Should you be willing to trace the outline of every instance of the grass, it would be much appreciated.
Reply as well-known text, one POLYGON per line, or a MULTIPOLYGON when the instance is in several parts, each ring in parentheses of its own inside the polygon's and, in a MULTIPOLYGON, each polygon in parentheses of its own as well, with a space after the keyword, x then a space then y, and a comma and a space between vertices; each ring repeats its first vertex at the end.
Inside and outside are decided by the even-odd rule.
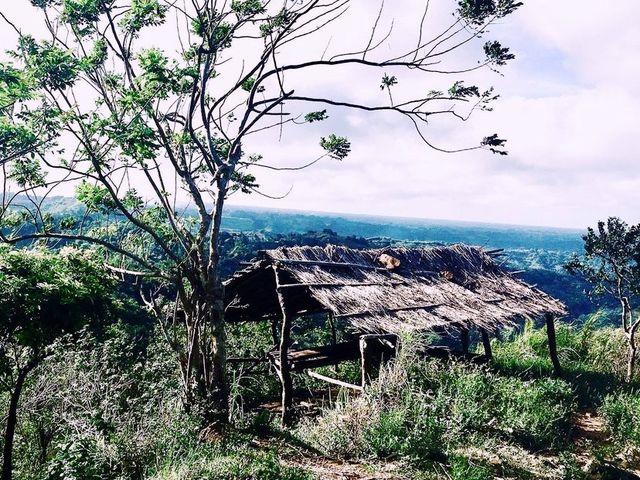
POLYGON ((460 453, 470 448, 493 450, 499 457, 501 449, 510 448, 536 456, 542 452, 556 459, 558 471, 566 478, 583 478, 583 470, 574 452, 572 419, 579 410, 597 410, 603 416, 614 443, 593 456, 594 465, 605 465, 622 452, 640 447, 640 398, 637 384, 624 384, 625 360, 624 338, 615 329, 598 327, 596 318, 579 327, 558 324, 558 347, 565 374, 564 379, 552 378, 552 365, 548 359, 546 331, 528 324, 521 332, 514 332, 501 341, 493 341, 494 362, 484 367, 462 363, 427 360, 417 357, 419 339, 406 341, 399 357, 381 372, 381 377, 359 397, 346 397, 325 410, 320 418, 303 421, 296 431, 300 439, 327 455, 347 459, 404 461, 416 471, 431 472, 444 468, 450 478, 480 479, 509 474, 522 478, 536 478, 535 474, 528 475, 526 465, 506 462, 499 467, 460 453))
POLYGON ((450 454, 456 447, 470 440, 492 436, 514 442, 531 449, 548 448, 566 443, 570 427, 569 417, 574 407, 574 399, 570 384, 561 380, 545 378, 525 380, 506 377, 485 368, 463 364, 447 364, 437 361, 419 359, 412 353, 407 347, 393 365, 383 371, 379 379, 360 397, 346 400, 328 411, 319 419, 302 423, 298 433, 314 447, 330 455, 347 458, 403 459, 420 470, 435 464, 453 463, 450 454))
MULTIPOLYGON (((545 331, 530 325, 492 342, 494 361, 484 366, 421 358, 418 354, 424 340, 406 339, 399 357, 382 368, 378 379, 359 395, 343 393, 332 397, 318 416, 304 418, 294 429, 281 429, 275 416, 251 405, 275 397, 279 391, 271 378, 239 371, 234 384, 234 425, 212 442, 198 441, 199 422, 183 412, 177 402, 161 402, 144 415, 125 417, 121 410, 89 412, 83 423, 76 419, 77 431, 60 437, 49 446, 46 464, 39 465, 29 461, 38 452, 27 449, 38 435, 36 421, 25 414, 17 450, 22 460, 16 478, 45 479, 125 478, 163 480, 210 479, 233 480, 309 480, 315 478, 310 469, 331 459, 338 470, 341 460, 356 460, 365 472, 384 464, 397 469, 401 478, 480 480, 495 478, 537 479, 552 471, 557 479, 626 478, 620 468, 640 463, 640 384, 625 385, 624 339, 615 329, 599 328, 594 319, 580 328, 558 324, 558 347, 566 377, 553 379, 545 331), (609 438, 589 451, 574 445, 573 418, 586 410, 600 413, 609 438), (585 474, 585 458, 592 462, 590 475, 585 474), (620 465, 620 457, 630 460, 628 465, 620 465)), ((259 347, 239 339, 265 333, 252 331, 247 327, 232 331, 232 341, 245 348, 238 354, 255 355, 259 347)), ((357 364, 347 364, 328 374, 356 382, 360 376, 357 364)), ((113 390, 108 391, 99 405, 113 405, 113 390)), ((303 387, 314 390, 320 385, 310 378, 303 387)), ((123 377, 123 388, 133 382, 123 377)))
POLYGON ((606 427, 616 441, 626 446, 632 447, 636 449, 640 449, 640 394, 636 391, 629 392, 619 392, 606 396, 600 409, 600 412, 605 421, 606 427))

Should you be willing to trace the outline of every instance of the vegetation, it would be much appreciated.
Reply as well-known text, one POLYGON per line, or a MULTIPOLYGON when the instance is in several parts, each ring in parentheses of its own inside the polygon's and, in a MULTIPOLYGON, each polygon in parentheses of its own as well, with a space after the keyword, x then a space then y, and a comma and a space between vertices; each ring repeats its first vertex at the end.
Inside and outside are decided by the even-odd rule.
MULTIPOLYGON (((547 334, 529 321, 492 342, 493 359, 487 363, 428 359, 419 353, 433 338, 403 338, 401 354, 381 368, 380 376, 358 394, 323 387, 317 379, 299 378, 300 423, 282 428, 271 406, 279 391, 276 377, 243 359, 262 356, 273 347, 268 325, 226 325, 222 281, 259 250, 278 246, 342 244, 357 248, 460 240, 460 226, 410 223, 372 226, 371 221, 334 219, 233 211, 222 218, 230 195, 260 193, 257 171, 307 168, 320 161, 346 161, 352 148, 350 140, 321 126, 341 110, 394 114, 410 123, 429 148, 449 152, 433 145, 423 129, 441 118, 464 122, 477 110, 490 111, 498 97, 492 89, 464 83, 476 69, 496 71, 515 56, 489 35, 489 28, 523 5, 516 0, 459 0, 446 29, 428 35, 429 1, 425 3, 415 41, 405 51, 386 50, 391 38, 380 31, 383 6, 362 49, 316 51, 298 47, 309 37, 319 46, 328 25, 348 21, 349 0, 288 0, 278 3, 256 0, 171 2, 163 0, 30 0, 39 14, 28 20, 49 32, 42 38, 27 34, 3 13, 0 19, 19 38, 7 63, 0 64, 0 163, 3 185, 0 208, 0 415, 4 426, 2 480, 137 480, 148 479, 303 480, 327 477, 327 470, 356 469, 355 479, 384 465, 391 478, 482 480, 492 478, 624 478, 640 466, 640 384, 635 373, 637 332, 640 322, 635 307, 640 291, 640 229, 613 217, 586 232, 583 256, 569 257, 576 247, 573 233, 510 228, 497 237, 489 225, 468 230, 469 242, 508 248, 510 266, 526 270, 523 277, 567 302, 577 323, 558 325, 557 346, 565 376, 553 379, 547 334), (320 129, 317 157, 297 167, 283 167, 250 150, 250 134, 310 126, 320 129), (384 100, 368 104, 348 89, 317 97, 306 96, 295 72, 322 77, 346 66, 365 70, 384 100), (404 76, 407 72, 448 83, 441 91, 415 92, 404 76), (611 327, 611 311, 618 308, 621 329, 611 327), (296 62, 288 51, 293 48, 310 56, 296 62), (588 290, 601 303, 590 303, 581 290, 588 290), (53 195, 75 190, 75 200, 53 195), (158 37, 170 43, 151 47, 158 37), (596 422, 587 436, 586 420, 596 422)), ((301 345, 327 344, 331 336, 314 317, 294 325, 305 332, 301 345)), ((490 133, 470 147, 505 156, 505 139, 490 133)), ((323 370, 353 384, 361 372, 354 362, 323 370)), ((352 332, 338 326, 337 339, 352 338, 352 332)))
POLYGON ((12 479, 12 463, 14 439, 20 399, 30 373, 52 354, 55 344, 63 338, 77 334, 84 329, 98 329, 116 318, 118 302, 114 295, 115 285, 113 280, 105 276, 104 269, 81 252, 65 250, 56 255, 43 251, 16 251, 1 247, 0 252, 0 352, 0 383, 9 400, 5 425, 2 479, 12 479))
MULTIPOLYGON (((492 344, 495 360, 484 366, 424 359, 415 354, 425 339, 405 338, 401 354, 362 395, 352 396, 344 392, 326 397, 323 409, 291 430, 281 430, 276 416, 256 405, 277 398, 278 386, 274 378, 235 369, 233 424, 225 431, 201 431, 198 417, 184 412, 176 395, 180 388, 171 354, 153 325, 139 318, 119 320, 99 333, 87 330, 57 343, 51 356, 27 378, 16 429, 15 478, 28 479, 98 478, 157 479, 302 479, 325 478, 314 469, 331 459, 337 472, 347 465, 341 462, 348 459, 364 471, 388 466, 391 478, 441 478, 445 474, 455 478, 624 478, 601 474, 610 468, 636 465, 640 448, 637 384, 625 383, 624 337, 615 329, 598 327, 596 318, 580 328, 561 324, 558 329, 558 347, 566 374, 565 380, 551 378, 552 367, 545 347, 546 333, 530 325, 492 344), (602 440, 592 444, 580 437, 577 420, 586 411, 603 416, 602 440), (626 465, 617 455, 625 455, 626 465)), ((234 356, 259 350, 268 333, 248 325, 230 329, 228 346, 234 356)), ((303 390, 321 392, 319 384, 296 382, 303 390)), ((342 378, 360 374, 346 366, 339 371, 342 378)))
POLYGON ((529 325, 521 332, 513 332, 511 338, 501 342, 493 342, 495 361, 485 366, 427 360, 415 355, 416 339, 407 339, 400 357, 384 371, 374 385, 361 396, 343 399, 326 410, 320 419, 311 419, 298 427, 299 435, 312 446, 329 455, 344 458, 370 460, 396 460, 428 479, 443 468, 454 478, 538 478, 527 463, 533 452, 544 451, 546 456, 556 457, 554 471, 543 478, 598 478, 610 462, 618 463, 615 454, 634 450, 629 457, 629 465, 637 465, 638 439, 638 402, 634 387, 625 386, 624 340, 614 329, 597 327, 595 320, 579 328, 563 325, 558 329, 558 344, 567 379, 551 379, 552 367, 546 351, 546 333, 529 325), (576 470, 577 447, 584 448, 576 431, 576 418, 586 409, 602 412, 607 431, 612 433, 617 442, 587 446, 596 460, 591 466, 580 465, 576 470), (507 448, 517 449, 525 459, 505 458, 507 448), (487 460, 493 456, 500 458, 499 462, 487 460), (595 378, 607 379, 596 383, 595 378))
POLYGON ((576 256, 566 265, 568 272, 584 276, 592 285, 591 295, 607 295, 619 303, 620 325, 627 340, 628 349, 627 372, 626 379, 630 382, 634 374, 637 354, 636 336, 640 323, 640 317, 635 310, 635 304, 640 298, 640 225, 630 226, 618 218, 612 216, 606 221, 599 222, 596 230, 589 228, 584 238, 584 258, 576 256))
MULTIPOLYGON (((287 51, 311 37, 317 44, 330 40, 326 27, 348 18, 349 0, 264 2, 260 1, 207 2, 194 1, 185 6, 162 0, 32 0, 41 13, 29 20, 48 31, 43 39, 24 33, 15 23, 6 22, 18 37, 11 64, 0 66, 0 136, 9 139, 0 150, 4 187, 0 212, 0 240, 14 245, 53 239, 94 245, 121 274, 139 277, 140 294, 160 322, 180 368, 183 404, 188 411, 198 411, 204 426, 228 420, 225 333, 222 279, 220 272, 220 232, 224 205, 230 194, 258 192, 256 172, 260 168, 280 170, 257 152, 249 154, 248 136, 273 129, 294 128, 328 119, 328 108, 394 114, 410 123, 428 147, 432 145, 423 129, 440 117, 463 122, 476 110, 489 111, 498 96, 491 89, 463 83, 468 73, 479 69, 496 70, 515 57, 496 40, 481 40, 490 26, 514 12, 522 4, 513 0, 463 0, 455 7, 451 25, 431 34, 426 27, 429 5, 425 6, 415 42, 384 54, 378 20, 372 25, 370 38, 360 49, 329 52, 299 47, 306 55, 299 61, 287 51), (356 97, 308 96, 296 79, 305 74, 321 78, 343 67, 354 67, 383 80, 390 102, 364 102, 356 97), (67 219, 56 222, 41 210, 41 199, 71 186, 85 208, 83 217, 97 213, 109 216, 108 226, 99 229, 67 219), (409 70, 425 78, 457 76, 447 91, 419 92, 398 79, 409 70), (465 67, 452 60, 468 47, 474 49, 474 59, 465 67), (184 201, 195 207, 195 215, 184 211, 184 201), (391 91, 404 99, 395 105, 391 91), (29 201, 14 203, 22 193, 29 201), (159 37, 169 44, 156 45, 159 37)), ((329 131, 319 139, 318 157, 294 169, 303 169, 323 159, 343 161, 351 151, 350 141, 329 131)), ((494 133, 475 141, 472 148, 505 155, 505 140, 494 133)))

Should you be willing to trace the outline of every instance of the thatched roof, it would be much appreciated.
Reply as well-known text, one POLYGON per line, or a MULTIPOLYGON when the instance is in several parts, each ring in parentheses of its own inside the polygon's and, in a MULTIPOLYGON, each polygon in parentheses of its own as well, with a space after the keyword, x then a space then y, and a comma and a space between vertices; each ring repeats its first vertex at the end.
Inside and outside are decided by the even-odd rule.
POLYGON ((329 311, 337 318, 347 320, 357 331, 367 333, 398 333, 415 330, 424 331, 476 326, 493 331, 513 324, 524 317, 539 318, 548 313, 558 316, 566 314, 564 305, 536 288, 525 283, 498 265, 491 253, 477 247, 457 245, 448 247, 422 248, 390 248, 371 250, 356 250, 338 246, 316 247, 290 247, 263 252, 259 259, 234 275, 225 285, 227 321, 253 321, 282 315, 276 293, 274 268, 280 269, 281 289, 291 311, 302 314, 329 311), (399 266, 390 270, 382 266, 380 257, 384 254, 399 261, 399 266))

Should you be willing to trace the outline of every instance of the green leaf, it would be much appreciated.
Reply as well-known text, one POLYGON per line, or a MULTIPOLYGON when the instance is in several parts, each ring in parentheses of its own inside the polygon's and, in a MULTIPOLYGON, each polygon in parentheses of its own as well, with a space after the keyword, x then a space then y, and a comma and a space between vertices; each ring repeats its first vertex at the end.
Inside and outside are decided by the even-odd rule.
POLYGON ((8 177, 15 182, 21 187, 29 187, 33 188, 47 185, 45 182, 46 173, 42 169, 40 163, 34 159, 28 158, 20 158, 12 162, 11 161, 8 177))
POLYGON ((509 53, 509 48, 503 46, 497 41, 489 41, 483 47, 488 61, 493 64, 501 66, 506 65, 507 61, 512 60, 516 57, 514 54, 509 53))
POLYGON ((82 181, 76 188, 76 198, 86 206, 88 210, 104 214, 114 211, 116 207, 116 205, 109 191, 105 187, 101 187, 96 185, 92 185, 86 181, 82 181))
POLYGON ((131 0, 131 7, 124 15, 119 25, 127 32, 136 36, 144 27, 153 26, 157 26, 163 24, 166 18, 168 7, 160 4, 159 0, 131 0))
POLYGON ((329 118, 327 114, 326 113, 326 108, 325 110, 307 113, 304 118, 306 122, 311 123, 319 121, 323 121, 329 118))
POLYGON ((262 1, 258 0, 233 0, 231 4, 231 10, 240 16, 244 17, 248 17, 264 13, 266 10, 264 5, 262 1))
POLYGON ((347 157, 351 149, 351 145, 347 138, 343 137, 336 136, 335 134, 331 134, 328 138, 322 137, 320 143, 321 147, 325 150, 330 157, 338 160, 342 160, 347 157))

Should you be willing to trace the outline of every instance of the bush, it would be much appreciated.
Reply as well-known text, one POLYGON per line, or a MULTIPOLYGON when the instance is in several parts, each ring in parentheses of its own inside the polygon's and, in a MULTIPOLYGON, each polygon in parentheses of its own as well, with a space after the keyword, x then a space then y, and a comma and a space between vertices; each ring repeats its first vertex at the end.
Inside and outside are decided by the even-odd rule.
POLYGON ((604 400, 600 412, 605 421, 606 428, 616 440, 624 445, 640 448, 640 395, 636 392, 618 393, 607 396, 604 400))
POLYGON ((453 456, 451 463, 451 480, 490 480, 494 478, 492 470, 488 467, 484 465, 473 463, 465 457, 461 456, 453 456))
MULTIPOLYGON (((609 327, 599 327, 602 317, 601 313, 595 313, 580 327, 562 323, 556 324, 556 336, 559 358, 565 370, 579 373, 596 371, 602 374, 610 374, 623 379, 626 372, 626 348, 624 336, 620 330, 609 327)), ((533 322, 527 322, 521 332, 515 331, 506 336, 506 341, 493 343, 494 365, 497 370, 511 374, 521 374, 529 378, 534 377, 547 376, 553 372, 549 356, 546 328, 534 328, 533 322)))

